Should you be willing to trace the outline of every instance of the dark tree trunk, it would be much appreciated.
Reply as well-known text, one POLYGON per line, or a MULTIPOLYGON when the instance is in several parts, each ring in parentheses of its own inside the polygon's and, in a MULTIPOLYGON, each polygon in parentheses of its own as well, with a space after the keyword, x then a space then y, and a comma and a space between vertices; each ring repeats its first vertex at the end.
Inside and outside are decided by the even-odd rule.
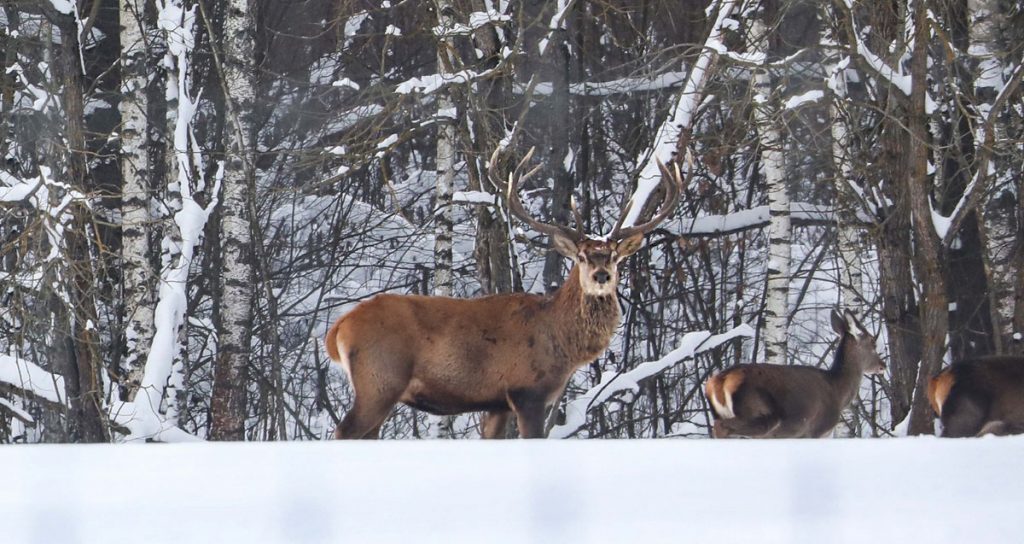
POLYGON ((926 104, 929 25, 925 3, 914 3, 913 21, 915 25, 914 47, 911 65, 911 92, 907 123, 910 138, 907 157, 910 164, 908 182, 914 237, 914 266, 917 280, 922 287, 922 297, 918 308, 922 330, 922 354, 910 414, 909 433, 913 435, 933 433, 933 418, 926 394, 929 379, 939 370, 945 350, 945 340, 948 329, 948 300, 941 265, 941 242, 931 220, 931 185, 927 171, 929 156, 926 104))
MULTIPOLYGON (((101 409, 103 395, 100 376, 101 365, 99 355, 98 319, 94 300, 98 287, 93 270, 95 265, 90 247, 90 233, 93 228, 91 212, 84 202, 77 202, 72 209, 72 221, 66 235, 69 282, 71 347, 65 370, 65 382, 78 442, 104 442, 108 440, 101 409)), ((70 16, 54 16, 62 38, 60 53, 65 130, 68 148, 67 169, 70 186, 82 194, 90 194, 92 190, 89 181, 88 168, 85 157, 86 149, 84 118, 83 86, 77 25, 70 16)))

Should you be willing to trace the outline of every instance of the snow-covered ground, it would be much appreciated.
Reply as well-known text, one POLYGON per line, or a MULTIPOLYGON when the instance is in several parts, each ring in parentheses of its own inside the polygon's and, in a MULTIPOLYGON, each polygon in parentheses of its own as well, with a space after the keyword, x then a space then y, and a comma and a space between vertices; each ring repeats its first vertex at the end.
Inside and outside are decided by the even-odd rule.
POLYGON ((923 438, 876 440, 754 441, 671 440, 631 441, 419 441, 1 447, 0 463, 5 473, 0 499, 0 541, 5 543, 154 542, 190 543, 329 542, 643 542, 922 542, 1024 542, 1024 437, 951 440, 923 438))

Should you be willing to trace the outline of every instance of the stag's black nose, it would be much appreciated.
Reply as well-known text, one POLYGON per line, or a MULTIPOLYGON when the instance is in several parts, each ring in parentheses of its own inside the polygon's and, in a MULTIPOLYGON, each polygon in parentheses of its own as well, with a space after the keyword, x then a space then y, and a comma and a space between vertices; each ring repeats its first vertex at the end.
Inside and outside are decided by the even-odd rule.
POLYGON ((610 274, 606 271, 599 271, 594 274, 594 278, 599 284, 603 284, 607 283, 610 279, 610 274))

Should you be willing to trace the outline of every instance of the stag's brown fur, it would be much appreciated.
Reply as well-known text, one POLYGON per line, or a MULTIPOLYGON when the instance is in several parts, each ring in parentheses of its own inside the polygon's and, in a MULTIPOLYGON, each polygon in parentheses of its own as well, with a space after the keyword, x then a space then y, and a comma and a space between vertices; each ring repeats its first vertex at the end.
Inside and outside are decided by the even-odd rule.
POLYGON ((999 435, 1018 434, 1024 432, 1024 358, 1017 356, 999 356, 957 362, 938 373, 929 383, 928 394, 931 406, 942 422, 942 437, 963 437, 978 436, 990 433, 999 435))
POLYGON ((761 364, 741 364, 728 369, 708 380, 706 390, 715 420, 713 433, 716 438, 739 436, 762 438, 814 438, 828 435, 839 421, 842 410, 851 402, 859 387, 863 374, 879 372, 885 367, 873 348, 875 340, 848 312, 845 318, 833 312, 833 327, 841 336, 832 368, 825 370, 810 367, 761 364))

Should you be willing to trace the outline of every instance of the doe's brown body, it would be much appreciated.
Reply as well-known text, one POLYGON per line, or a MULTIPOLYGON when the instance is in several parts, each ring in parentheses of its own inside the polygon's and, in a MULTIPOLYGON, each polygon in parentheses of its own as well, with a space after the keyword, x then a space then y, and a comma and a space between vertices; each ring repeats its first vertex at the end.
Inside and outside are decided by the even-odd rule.
POLYGON ((1014 356, 998 356, 956 362, 934 376, 929 383, 928 395, 931 406, 942 423, 942 437, 967 437, 988 434, 1004 435, 1024 433, 1024 357, 1014 356))

